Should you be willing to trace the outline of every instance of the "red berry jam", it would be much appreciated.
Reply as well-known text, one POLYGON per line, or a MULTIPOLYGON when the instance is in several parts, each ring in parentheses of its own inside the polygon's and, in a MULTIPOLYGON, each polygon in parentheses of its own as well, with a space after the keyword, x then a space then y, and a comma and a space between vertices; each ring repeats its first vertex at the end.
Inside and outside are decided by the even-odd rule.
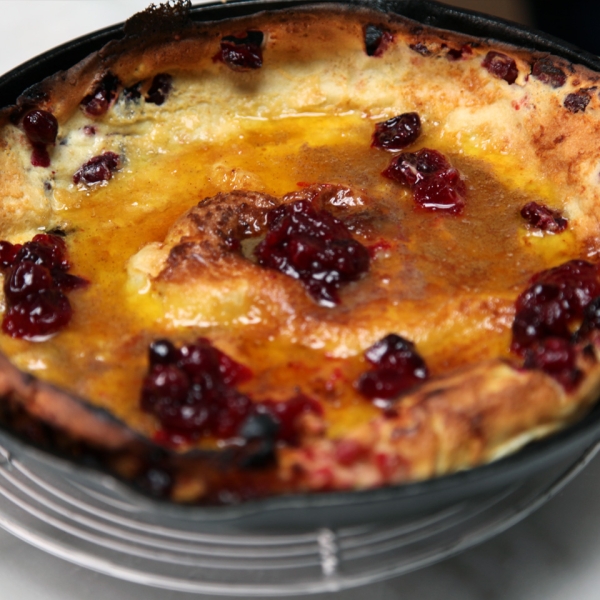
POLYGON ((73 176, 73 182, 76 184, 82 183, 88 185, 110 180, 114 172, 120 168, 121 162, 120 156, 112 152, 107 152, 94 157, 85 163, 77 170, 73 176))
POLYGON ((84 111, 88 116, 95 117, 101 116, 107 112, 111 104, 116 97, 118 88, 120 84, 119 78, 109 71, 103 77, 98 83, 91 93, 83 98, 81 105, 84 111))
POLYGON ((146 102, 161 105, 164 103, 172 88, 172 76, 165 73, 160 73, 155 76, 145 98, 146 102))
POLYGON ((0 242, 0 263, 4 273, 4 291, 7 308, 3 318, 2 330, 10 336, 34 341, 44 339, 64 328, 71 320, 72 310, 65 292, 86 286, 88 282, 81 278, 67 273, 69 266, 65 241, 58 236, 50 234, 38 234, 32 240, 22 245, 13 245, 6 241, 0 242))
POLYGON ((515 319, 513 323, 511 350, 525 358, 524 367, 540 369, 555 377, 567 390, 576 386, 581 376, 576 367, 577 349, 575 345, 596 329, 598 312, 596 307, 600 305, 600 280, 597 266, 582 260, 571 260, 557 267, 541 272, 532 278, 530 286, 517 298, 515 319), (573 332, 579 323, 579 329, 573 332))
POLYGON ((528 225, 533 228, 551 233, 559 233, 563 231, 567 228, 568 222, 562 215, 560 211, 550 209, 544 205, 539 204, 535 202, 528 202, 520 211, 521 216, 526 220, 528 225))
POLYGON ((538 60, 533 64, 532 71, 532 75, 540 81, 554 88, 562 87, 566 82, 566 76, 563 70, 555 64, 551 58, 547 57, 538 60))
POLYGON ((576 92, 568 94, 565 99, 563 104, 566 109, 573 113, 577 113, 585 111, 590 101, 590 97, 588 93, 581 91, 576 92))
POLYGON ((283 402, 264 401, 260 403, 253 402, 234 387, 252 377, 251 371, 216 348, 206 338, 199 338, 196 342, 182 345, 179 349, 168 340, 163 339, 153 342, 149 349, 149 370, 142 384, 141 403, 142 409, 156 416, 164 430, 160 438, 169 439, 195 440, 204 435, 224 439, 240 436, 247 441, 265 438, 290 444, 298 443, 298 419, 307 412, 322 415, 322 408, 319 403, 301 394, 283 402))
POLYGON ((384 122, 376 124, 371 146, 374 147, 389 150, 400 150, 413 143, 420 136, 421 130, 421 122, 419 116, 416 112, 408 112, 392 118, 384 122))
POLYGON ((331 307, 340 303, 338 290, 347 283, 358 280, 369 269, 370 259, 368 251, 361 243, 353 239, 346 225, 325 210, 316 210, 307 200, 300 200, 271 209, 267 215, 268 232, 264 240, 255 248, 254 253, 260 265, 277 270, 295 279, 300 280, 311 297, 321 305, 331 307))
POLYGON ((378 57, 382 56, 386 49, 393 41, 393 36, 391 32, 379 26, 373 24, 369 24, 364 27, 363 31, 366 55, 371 56, 378 57))
POLYGON ((482 62, 482 66, 490 73, 494 76, 505 81, 509 84, 513 84, 516 80, 518 76, 518 69, 515 60, 505 54, 493 51, 489 51, 482 62))
POLYGON ((392 180, 407 186, 413 190, 415 203, 421 208, 430 211, 440 211, 452 214, 460 214, 464 207, 464 198, 466 194, 466 186, 458 171, 454 169, 444 155, 435 150, 424 148, 414 153, 403 153, 395 157, 382 175, 392 180))
POLYGON ((262 67, 263 60, 261 47, 264 39, 264 34, 260 31, 248 31, 240 37, 236 36, 226 36, 222 38, 220 45, 220 51, 213 59, 221 61, 234 71, 244 71, 258 69, 262 67))
POLYGON ((391 400, 426 380, 429 376, 428 369, 423 359, 416 350, 413 343, 395 334, 389 334, 366 350, 365 357, 373 366, 371 370, 362 374, 356 383, 357 390, 364 396, 371 399, 391 400))

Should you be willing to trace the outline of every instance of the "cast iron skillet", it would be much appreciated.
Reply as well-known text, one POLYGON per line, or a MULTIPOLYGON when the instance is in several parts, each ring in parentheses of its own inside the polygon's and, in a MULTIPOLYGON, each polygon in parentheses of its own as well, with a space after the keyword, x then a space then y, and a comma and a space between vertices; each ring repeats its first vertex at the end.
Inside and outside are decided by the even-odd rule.
MULTIPOLYGON (((375 490, 294 495, 271 498, 234 507, 181 507, 156 502, 158 510, 199 519, 216 519, 251 527, 283 524, 313 527, 324 525, 332 526, 418 514, 442 508, 463 499, 492 494, 541 472, 555 470, 570 460, 575 461, 589 447, 600 438, 600 404, 583 419, 571 427, 540 441, 530 444, 515 454, 487 465, 432 480, 375 490)), ((528 49, 551 53, 600 72, 600 58, 549 35, 499 19, 425 0, 347 0, 340 2, 322 1, 318 3, 363 7, 404 16, 427 25, 508 43, 528 49)), ((73 40, 34 58, 0 77, 0 108, 13 104, 24 90, 56 71, 66 69, 112 40, 123 37, 123 25, 115 25, 73 40)), ((191 18, 198 22, 218 20, 249 15, 262 11, 307 6, 317 3, 304 0, 234 0, 226 4, 196 6, 191 9, 191 18)))

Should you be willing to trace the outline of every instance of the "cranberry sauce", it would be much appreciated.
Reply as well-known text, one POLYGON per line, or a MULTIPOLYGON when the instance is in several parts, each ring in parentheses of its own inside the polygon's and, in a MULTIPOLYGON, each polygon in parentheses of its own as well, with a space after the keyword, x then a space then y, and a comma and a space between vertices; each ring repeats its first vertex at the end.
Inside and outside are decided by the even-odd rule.
POLYGON ((516 80, 518 76, 518 69, 515 60, 505 54, 493 51, 489 51, 482 62, 482 66, 490 73, 494 76, 505 81, 509 84, 513 84, 516 80))
POLYGON ((70 266, 65 242, 59 236, 50 234, 38 234, 32 240, 22 245, 14 245, 5 241, 0 242, 0 266, 4 274, 4 289, 6 308, 2 324, 2 331, 12 337, 33 340, 43 338, 56 333, 68 324, 73 313, 66 292, 88 285, 86 280, 68 273, 70 266))
POLYGON ((300 394, 284 402, 264 401, 256 404, 246 395, 238 391, 235 386, 253 377, 251 371, 216 348, 206 338, 199 338, 195 342, 176 347, 168 340, 163 339, 153 342, 149 349, 149 369, 143 381, 141 396, 141 408, 156 417, 162 426, 156 441, 193 441, 205 435, 223 439, 239 436, 247 440, 270 436, 275 440, 291 444, 296 443, 298 438, 298 417, 307 412, 322 414, 322 407, 315 401, 300 394))
POLYGON ((264 39, 264 34, 260 31, 248 31, 238 36, 227 36, 223 37, 220 43, 220 51, 214 56, 213 60, 222 62, 235 71, 247 71, 261 68, 263 61, 262 51, 261 47, 264 39))
POLYGON ((370 259, 368 251, 361 243, 353 239, 347 226, 326 210, 316 210, 307 200, 299 200, 270 210, 267 216, 268 232, 264 240, 255 248, 254 253, 259 264, 265 267, 277 270, 295 279, 300 280, 311 297, 321 305, 331 307, 340 303, 338 290, 345 284, 357 280, 369 270, 370 259))
POLYGON ((389 150, 400 150, 410 145, 420 136, 421 130, 421 122, 419 116, 416 112, 409 112, 394 117, 384 122, 375 124, 375 131, 372 138, 372 147, 389 150))
POLYGON ((82 183, 87 185, 110 180, 114 172, 120 168, 121 161, 120 156, 112 152, 107 152, 94 157, 85 163, 77 170, 73 176, 73 182, 76 184, 82 183))
POLYGON ((389 44, 393 43, 393 34, 387 30, 379 26, 373 24, 369 24, 364 27, 363 31, 366 55, 371 56, 378 57, 382 56, 389 44))
POLYGON ((413 343, 395 334, 389 334, 366 350, 365 358, 374 368, 362 374, 356 383, 356 389, 364 396, 371 399, 391 400, 426 380, 429 376, 428 369, 423 359, 416 350, 413 343))
POLYGON ((553 210, 544 205, 539 204, 535 202, 529 202, 521 209, 520 213, 530 227, 551 233, 559 233, 563 231, 567 228, 568 222, 562 215, 561 211, 553 210))
POLYGON ((50 167, 50 157, 48 151, 47 146, 55 144, 58 131, 58 123, 55 117, 48 111, 36 109, 28 112, 24 115, 22 123, 26 136, 33 148, 31 159, 32 166, 46 167, 50 167))
POLYGON ((576 385, 580 377, 575 365, 577 346, 590 332, 597 329, 596 307, 599 303, 600 289, 600 279, 597 266, 582 260, 571 260, 557 267, 543 271, 532 278, 530 286, 519 295, 515 304, 516 312, 512 328, 511 350, 525 358, 525 368, 539 368, 556 378, 565 388, 569 389, 576 385))
POLYGON ((430 211, 440 211, 452 214, 460 214, 464 207, 464 197, 466 193, 466 186, 458 171, 452 167, 444 155, 435 150, 424 148, 413 153, 401 153, 393 159, 382 175, 387 178, 407 186, 413 191, 416 204, 421 208, 430 211))

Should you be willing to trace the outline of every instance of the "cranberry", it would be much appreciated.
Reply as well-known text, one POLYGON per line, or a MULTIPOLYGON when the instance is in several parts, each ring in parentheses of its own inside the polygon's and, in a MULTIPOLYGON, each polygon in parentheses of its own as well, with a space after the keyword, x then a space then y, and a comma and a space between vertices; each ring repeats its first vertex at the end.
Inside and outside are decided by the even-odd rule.
POLYGON ((141 89, 141 83, 137 83, 127 88, 124 88, 122 92, 122 97, 127 101, 137 101, 141 96, 140 87, 141 89))
POLYGON ((567 228, 568 222, 559 211, 550 209, 544 205, 541 205, 535 202, 528 202, 520 211, 521 216, 527 221, 528 225, 534 228, 552 233, 559 233, 563 231, 567 228))
POLYGON ((11 303, 15 304, 24 299, 28 296, 47 291, 51 289, 53 285, 53 280, 50 272, 46 267, 27 261, 19 263, 13 268, 5 279, 4 286, 4 291, 6 299, 11 303))
POLYGON ((465 185, 456 169, 449 169, 434 174, 417 183, 414 189, 414 198, 416 203, 424 209, 431 211, 442 211, 454 214, 460 214, 464 207, 464 197, 466 189, 465 185))
POLYGON ((120 83, 119 78, 109 71, 102 78, 91 93, 85 96, 81 102, 84 111, 88 116, 97 117, 106 113, 115 97, 120 83))
POLYGON ((290 444, 296 444, 298 441, 298 420, 303 414, 310 413, 321 416, 323 413, 323 409, 319 402, 302 394, 300 394, 288 400, 280 402, 268 401, 263 402, 259 405, 258 410, 265 412, 274 418, 278 426, 277 439, 290 444))
POLYGON ((55 117, 50 112, 43 110, 32 110, 25 114, 23 121, 23 127, 29 141, 33 144, 39 144, 44 146, 54 144, 58 133, 58 123, 55 117))
POLYGON ((35 167, 40 167, 45 168, 49 167, 51 163, 50 156, 47 149, 45 145, 39 144, 33 144, 33 150, 31 156, 31 164, 35 167))
POLYGON ((393 41, 393 36, 391 32, 379 26, 372 24, 367 24, 363 30, 366 55, 371 56, 380 57, 384 52, 389 44, 393 41))
POLYGON ((425 44, 419 42, 419 43, 411 44, 410 43, 409 48, 414 51, 423 56, 430 56, 432 53, 429 49, 425 44))
POLYGON ((568 94, 565 99, 563 105, 568 110, 573 113, 584 112, 586 109, 590 101, 590 97, 588 93, 581 91, 576 92, 568 94))
POLYGON ((489 51, 482 62, 483 67, 494 76, 503 80, 512 85, 516 80, 519 73, 514 59, 502 53, 493 51, 489 51))
POLYGON ((392 118, 384 122, 376 124, 371 146, 389 150, 399 150, 404 148, 414 142, 420 136, 421 130, 421 122, 419 116, 416 112, 408 112, 392 118))
POLYGON ((16 254, 15 261, 20 262, 29 261, 38 265, 42 265, 49 269, 68 270, 69 264, 66 254, 66 244, 60 237, 49 234, 38 234, 31 241, 24 244, 16 254))
POLYGON ((114 171, 120 167, 120 156, 112 152, 107 152, 94 157, 82 165, 73 176, 73 182, 76 184, 82 183, 87 184, 92 184, 110 180, 114 171))
POLYGON ((2 330, 12 337, 33 340, 53 334, 66 326, 71 319, 72 311, 69 301, 61 292, 51 290, 28 296, 16 304, 9 304, 2 323, 2 330))
POLYGON ((440 171, 450 169, 451 165, 441 153, 435 150, 424 148, 414 153, 404 153, 400 154, 392 160, 390 164, 382 174, 386 177, 409 187, 413 187, 428 176, 436 173, 440 171))
POLYGON ((583 320, 580 327, 575 336, 575 341, 580 341, 583 339, 593 331, 600 330, 600 297, 597 297, 587 305, 584 311, 583 320))
POLYGON ((66 273, 69 267, 65 243, 59 236, 51 234, 38 234, 30 241, 21 246, 0 241, 0 264, 5 270, 4 290, 7 306, 2 325, 3 331, 11 336, 32 340, 55 333, 68 324, 72 314, 71 306, 63 292, 87 285, 87 280, 66 273))
POLYGON ((179 356, 179 352, 169 340, 164 339, 160 339, 151 343, 149 349, 149 361, 152 366, 159 364, 174 364, 179 356))
POLYGON ((368 270, 370 261, 368 250, 352 237, 347 227, 326 210, 316 211, 308 201, 301 200, 288 204, 282 205, 271 210, 267 215, 269 230, 264 240, 255 248, 254 253, 260 265, 277 270, 295 279, 300 280, 312 298, 324 306, 332 306, 339 303, 338 291, 343 284, 356 280, 368 270))
POLYGON ((14 245, 9 242, 5 241, 0 241, 0 266, 5 268, 11 266, 14 262, 19 251, 22 246, 18 244, 14 245))
POLYGON ((575 349, 566 339, 550 337, 536 343, 526 351, 524 365, 525 369, 537 369, 541 370, 557 380, 565 389, 570 390, 575 388, 581 380, 582 376, 582 372, 576 367, 576 353, 575 349))
POLYGON ((172 76, 165 73, 160 73, 155 76, 145 98, 146 102, 158 105, 162 105, 166 99, 172 88, 172 76))
POLYGON ((142 409, 155 415, 167 433, 167 437, 181 436, 189 440, 204 434, 225 438, 234 436, 252 409, 251 400, 230 386, 251 376, 251 372, 217 349, 206 339, 200 338, 194 343, 185 344, 178 350, 170 341, 163 339, 157 340, 150 345, 149 352, 150 369, 142 385, 141 403, 142 409))
POLYGON ((376 399, 392 399, 397 397, 403 392, 426 380, 429 375, 427 367, 422 357, 418 354, 413 343, 395 334, 389 334, 366 350, 365 357, 375 368, 362 374, 356 384, 357 390, 367 398, 376 399))
POLYGON ((532 75, 543 83, 547 84, 554 88, 562 87, 566 82, 566 76, 563 70, 559 67, 555 65, 551 58, 547 57, 538 60, 533 64, 532 71, 532 75))
POLYGON ((229 36, 223 37, 220 44, 220 53, 216 55, 215 59, 223 62, 230 68, 235 71, 243 71, 257 69, 261 68, 263 62, 261 45, 262 45, 264 37, 263 33, 259 31, 248 31, 243 37, 229 36))
POLYGON ((586 307, 591 303, 592 299, 600 295, 600 284, 596 267, 587 261, 573 260, 557 267, 541 272, 533 278, 530 286, 517 298, 515 317, 512 328, 512 340, 511 349, 518 354, 524 355, 527 349, 547 338, 559 338, 567 340, 571 338, 571 328, 574 322, 583 318, 586 307))

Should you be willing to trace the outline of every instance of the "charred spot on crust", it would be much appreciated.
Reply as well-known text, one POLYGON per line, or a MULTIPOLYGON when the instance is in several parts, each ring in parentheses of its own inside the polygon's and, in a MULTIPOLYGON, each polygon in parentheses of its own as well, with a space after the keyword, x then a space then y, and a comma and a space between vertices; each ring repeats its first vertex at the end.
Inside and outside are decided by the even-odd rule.
POLYGON ((143 11, 135 14, 126 21, 124 27, 124 32, 126 36, 135 35, 146 35, 154 33, 158 33, 173 32, 184 28, 191 23, 190 12, 192 7, 191 0, 172 0, 168 2, 157 4, 152 4, 143 11))
POLYGON ((545 57, 537 60, 532 67, 532 75, 543 83, 549 85, 554 88, 562 87, 566 82, 567 77, 563 70, 555 64, 550 57, 545 57))
POLYGON ((393 34, 388 30, 380 26, 372 24, 364 25, 363 32, 366 55, 377 57, 381 56, 393 40, 393 34))
POLYGON ((224 36, 220 43, 220 51, 215 55, 214 59, 222 62, 235 71, 240 71, 255 70, 261 68, 263 63, 262 46, 264 40, 264 36, 263 32, 255 30, 249 30, 243 34, 237 35, 224 36))

